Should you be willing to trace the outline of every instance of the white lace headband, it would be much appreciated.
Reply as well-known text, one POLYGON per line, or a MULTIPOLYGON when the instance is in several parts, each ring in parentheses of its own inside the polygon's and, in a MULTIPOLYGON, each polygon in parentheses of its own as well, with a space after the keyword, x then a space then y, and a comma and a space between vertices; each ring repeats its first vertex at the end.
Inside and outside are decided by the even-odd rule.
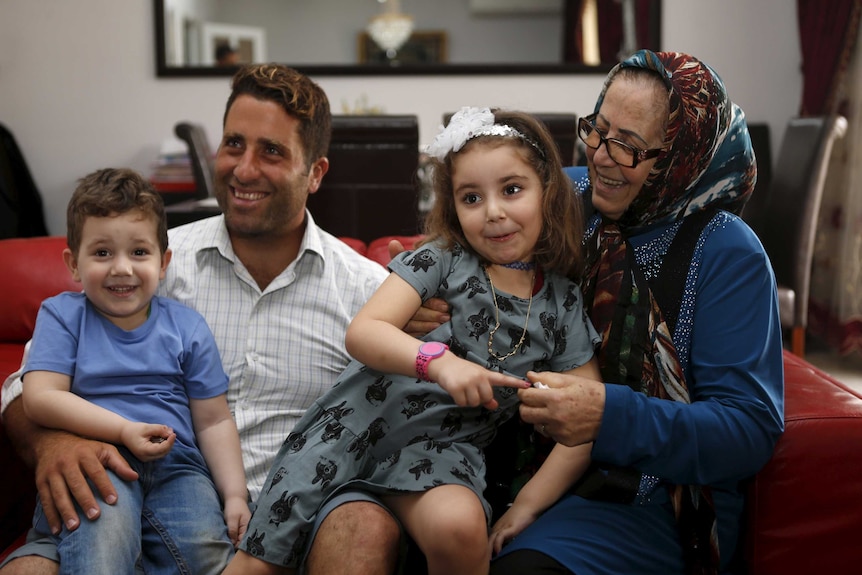
POLYGON ((457 152, 470 140, 480 136, 495 136, 517 138, 522 140, 536 149, 540 156, 545 157, 539 145, 514 128, 503 124, 495 124, 495 118, 489 108, 465 107, 453 114, 447 126, 441 126, 440 130, 431 144, 427 145, 424 151, 429 155, 443 161, 449 152, 457 152))

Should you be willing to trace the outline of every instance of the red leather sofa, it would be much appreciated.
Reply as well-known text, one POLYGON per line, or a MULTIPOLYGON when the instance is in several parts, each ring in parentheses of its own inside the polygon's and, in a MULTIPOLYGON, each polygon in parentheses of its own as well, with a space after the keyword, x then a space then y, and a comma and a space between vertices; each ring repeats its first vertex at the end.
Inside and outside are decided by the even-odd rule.
MULTIPOLYGON (((769 464, 749 482, 743 561, 750 575, 829 573, 838 574, 859 572, 858 536, 862 531, 862 395, 799 358, 785 351, 785 431, 769 464)), ((63 237, 0 240, 0 268, 7 276, 0 284, 0 380, 18 368, 24 344, 30 338, 40 301, 63 290, 79 290, 81 285, 73 283, 60 255, 66 243, 63 237)), ((16 455, 0 427, 0 551, 0 559, 21 542, 30 522, 35 493, 31 473, 16 455)), ((355 250, 380 263, 388 262, 388 237, 368 242, 344 238, 355 250)), ((409 249, 418 236, 399 238, 409 249)))

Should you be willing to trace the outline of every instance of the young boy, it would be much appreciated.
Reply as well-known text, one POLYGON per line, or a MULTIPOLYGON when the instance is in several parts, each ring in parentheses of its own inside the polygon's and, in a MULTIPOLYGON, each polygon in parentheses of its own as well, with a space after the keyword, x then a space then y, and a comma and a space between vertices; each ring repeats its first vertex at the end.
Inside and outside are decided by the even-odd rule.
MULTIPOLYGON (((83 285, 83 293, 67 292, 46 300, 39 311, 28 360, 24 370, 24 407, 29 417, 39 424, 117 444, 139 475, 137 482, 111 477, 120 495, 115 504, 103 506, 101 519, 55 533, 64 573, 133 573, 138 560, 146 572, 220 573, 244 533, 250 514, 238 434, 225 397, 228 383, 213 336, 201 314, 175 301, 154 296, 171 258, 163 202, 152 186, 135 171, 124 169, 102 169, 81 179, 67 208, 67 247, 62 254, 72 276, 83 285)), ((49 532, 41 507, 37 505, 33 524, 49 532)))

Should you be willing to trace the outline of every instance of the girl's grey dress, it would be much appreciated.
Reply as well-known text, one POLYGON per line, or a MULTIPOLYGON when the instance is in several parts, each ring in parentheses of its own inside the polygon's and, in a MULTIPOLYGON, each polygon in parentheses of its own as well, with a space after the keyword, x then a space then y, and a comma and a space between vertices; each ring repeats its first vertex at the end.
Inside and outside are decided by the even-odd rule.
MULTIPOLYGON (((460 484, 472 489, 482 501, 490 519, 490 507, 481 496, 485 488, 483 448, 490 443, 498 426, 517 413, 517 394, 515 388, 494 388, 499 408, 493 412, 481 407, 458 407, 447 392, 435 383, 418 380, 416 376, 403 376, 377 372, 353 360, 332 388, 309 409, 283 444, 267 479, 241 547, 247 552, 270 563, 297 567, 317 512, 329 497, 348 486, 376 493, 421 492, 442 484, 460 484)), ((489 332, 495 327, 495 307, 488 278, 477 257, 458 246, 449 252, 427 244, 413 252, 401 253, 388 267, 413 286, 425 301, 435 295, 450 303, 452 320, 425 336, 424 340, 446 342, 453 353, 483 366, 524 378, 527 371, 567 371, 588 362, 600 338, 583 312, 580 286, 565 278, 547 274, 534 294, 524 342, 514 355, 500 362, 488 353, 489 332)), ((494 335, 494 352, 501 358, 511 351, 520 339, 525 323, 529 301, 496 291, 501 326, 494 335)))

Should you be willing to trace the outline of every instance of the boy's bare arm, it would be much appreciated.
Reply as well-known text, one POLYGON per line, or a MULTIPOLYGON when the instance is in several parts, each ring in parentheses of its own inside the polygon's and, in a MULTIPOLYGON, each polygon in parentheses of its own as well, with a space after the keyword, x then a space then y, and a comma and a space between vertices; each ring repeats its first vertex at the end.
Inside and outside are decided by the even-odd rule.
POLYGON ((22 397, 25 412, 32 421, 43 426, 59 429, 90 438, 125 446, 140 460, 147 461, 163 457, 172 447, 175 437, 173 431, 165 425, 131 421, 115 413, 70 392, 71 378, 67 375, 50 371, 32 371, 26 374, 22 397))
POLYGON ((211 398, 190 400, 191 413, 197 440, 203 455, 212 475, 217 490, 224 502, 224 513, 230 537, 234 545, 238 544, 244 534, 251 515, 248 505, 248 493, 238 432, 224 394, 211 398))

